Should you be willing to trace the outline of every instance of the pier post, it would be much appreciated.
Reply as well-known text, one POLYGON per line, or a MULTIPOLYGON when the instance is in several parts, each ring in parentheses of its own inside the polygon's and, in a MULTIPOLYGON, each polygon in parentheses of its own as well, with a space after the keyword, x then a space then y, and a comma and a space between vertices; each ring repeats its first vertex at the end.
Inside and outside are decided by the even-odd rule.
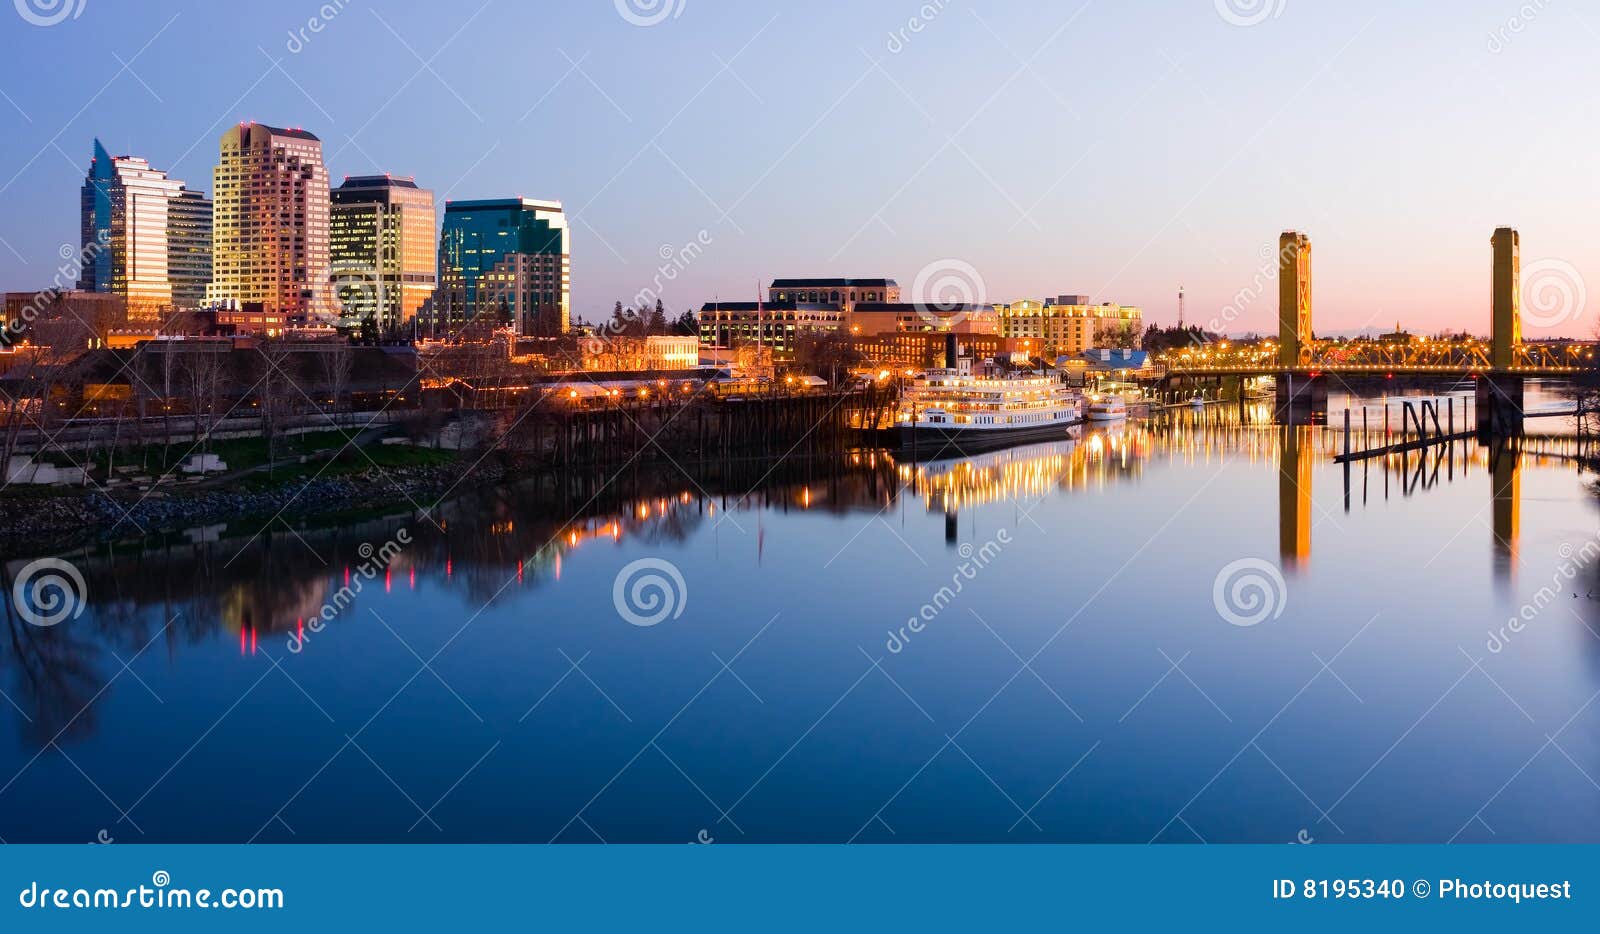
POLYGON ((1520 376, 1499 373, 1484 375, 1477 381, 1475 403, 1477 412, 1476 427, 1479 432, 1494 436, 1507 436, 1521 434, 1523 426, 1524 379, 1520 376))

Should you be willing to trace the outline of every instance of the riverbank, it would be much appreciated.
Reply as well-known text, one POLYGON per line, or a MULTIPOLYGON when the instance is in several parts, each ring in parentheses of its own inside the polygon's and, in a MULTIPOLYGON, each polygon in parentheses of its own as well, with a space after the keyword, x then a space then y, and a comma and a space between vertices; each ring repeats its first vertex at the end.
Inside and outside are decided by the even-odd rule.
POLYGON ((485 458, 477 463, 456 461, 426 465, 378 467, 331 476, 287 478, 276 484, 247 489, 201 489, 162 485, 148 491, 33 491, 0 497, 0 558, 58 552, 85 545, 218 525, 264 525, 280 514, 291 522, 348 513, 375 511, 390 512, 433 506, 441 499, 475 486, 504 480, 510 472, 498 458, 485 458))

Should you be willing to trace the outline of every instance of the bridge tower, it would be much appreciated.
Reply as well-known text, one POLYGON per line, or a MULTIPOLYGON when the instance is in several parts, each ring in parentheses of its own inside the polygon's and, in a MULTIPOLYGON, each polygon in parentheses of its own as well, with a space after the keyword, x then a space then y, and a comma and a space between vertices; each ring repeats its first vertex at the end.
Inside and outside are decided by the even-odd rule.
POLYGON ((1279 238, 1279 319, 1280 329, 1278 363, 1286 369, 1308 365, 1311 361, 1312 313, 1311 246, 1308 235, 1295 231, 1285 231, 1279 238))
POLYGON ((1520 317, 1520 235, 1514 228, 1500 227, 1493 234, 1492 317, 1490 358, 1491 372, 1478 378, 1476 410, 1479 431, 1497 435, 1520 433, 1522 428, 1524 389, 1523 377, 1509 371, 1514 364, 1516 348, 1521 342, 1520 317))
POLYGON ((1517 230, 1507 227, 1497 228, 1492 238, 1493 254, 1491 366, 1498 371, 1510 368, 1514 361, 1514 346, 1521 343, 1520 316, 1520 238, 1517 230))

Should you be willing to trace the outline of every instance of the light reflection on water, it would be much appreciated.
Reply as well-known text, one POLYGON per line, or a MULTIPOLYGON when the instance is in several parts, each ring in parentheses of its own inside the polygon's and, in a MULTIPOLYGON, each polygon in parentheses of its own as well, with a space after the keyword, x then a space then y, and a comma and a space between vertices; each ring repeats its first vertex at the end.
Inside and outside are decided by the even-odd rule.
POLYGON ((1339 427, 1279 428, 1261 404, 1219 406, 1088 432, 1072 440, 914 466, 867 452, 837 464, 733 465, 694 479, 630 475, 602 491, 534 483, 480 492, 445 505, 434 519, 412 515, 333 528, 280 529, 255 540, 199 535, 72 555, 88 580, 90 608, 81 619, 44 630, 9 616, 0 677, 7 699, 0 753, 0 836, 10 840, 92 840, 101 827, 120 840, 693 840, 942 841, 1597 841, 1600 830, 1600 641, 1585 545, 1596 536, 1596 508, 1565 420, 1548 420, 1518 449, 1467 443, 1342 467, 1339 427), (640 559, 667 560, 683 577, 682 613, 651 627, 628 625, 614 606, 619 570, 640 559), (1283 610, 1256 626, 1232 626, 1216 606, 1218 573, 1241 560, 1265 565, 1267 593, 1283 610), (374 570, 371 554, 403 528, 412 541, 374 570), (345 606, 324 629, 314 624, 330 601, 345 606))

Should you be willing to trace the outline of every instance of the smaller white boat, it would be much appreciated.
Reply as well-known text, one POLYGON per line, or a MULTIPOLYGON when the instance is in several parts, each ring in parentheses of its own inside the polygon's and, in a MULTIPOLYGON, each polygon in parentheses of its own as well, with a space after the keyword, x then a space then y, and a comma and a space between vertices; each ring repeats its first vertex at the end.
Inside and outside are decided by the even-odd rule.
POLYGON ((1203 408, 1206 404, 1206 403, 1203 397, 1196 395, 1189 400, 1190 405, 1195 408, 1203 408))
POLYGON ((1114 421, 1126 418, 1127 412, 1125 400, 1120 395, 1108 395, 1104 396, 1091 396, 1087 412, 1087 418, 1092 421, 1114 421))

